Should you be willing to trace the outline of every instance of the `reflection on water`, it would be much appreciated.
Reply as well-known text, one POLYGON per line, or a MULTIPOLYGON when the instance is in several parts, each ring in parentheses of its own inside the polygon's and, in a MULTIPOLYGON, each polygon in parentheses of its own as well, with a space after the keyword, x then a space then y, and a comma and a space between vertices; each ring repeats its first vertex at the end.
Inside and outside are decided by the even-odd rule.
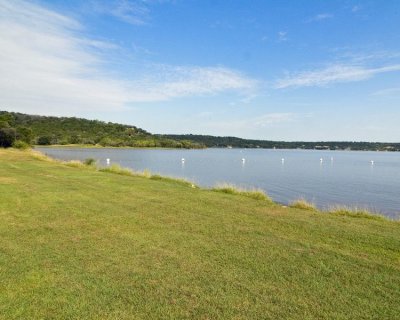
POLYGON ((175 150, 149 149, 120 149, 106 148, 102 149, 84 148, 36 148, 53 157, 65 160, 95 158, 100 165, 107 165, 106 159, 110 159, 110 164, 115 163, 140 171, 146 169, 159 174, 187 178, 202 186, 213 186, 217 183, 226 182, 249 188, 254 187, 264 189, 274 200, 285 204, 299 198, 304 198, 324 208, 337 204, 355 206, 381 212, 395 218, 400 211, 400 153, 382 152, 295 150, 237 149, 175 150))

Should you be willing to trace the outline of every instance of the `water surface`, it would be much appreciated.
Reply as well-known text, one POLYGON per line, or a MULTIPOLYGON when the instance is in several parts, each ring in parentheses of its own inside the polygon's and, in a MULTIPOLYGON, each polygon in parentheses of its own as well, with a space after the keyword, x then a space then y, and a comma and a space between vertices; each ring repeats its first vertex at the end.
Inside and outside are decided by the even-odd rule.
POLYGON ((186 178, 204 187, 209 187, 225 182, 248 188, 260 188, 266 191, 275 201, 286 204, 296 199, 305 198, 323 209, 337 204, 363 208, 379 212, 396 219, 400 212, 400 152, 333 151, 299 150, 241 149, 169 150, 163 149, 67 148, 36 148, 36 149, 56 158, 66 160, 83 160, 87 158, 95 158, 99 164, 105 166, 107 157, 113 163, 136 170, 148 169, 153 173, 186 178))

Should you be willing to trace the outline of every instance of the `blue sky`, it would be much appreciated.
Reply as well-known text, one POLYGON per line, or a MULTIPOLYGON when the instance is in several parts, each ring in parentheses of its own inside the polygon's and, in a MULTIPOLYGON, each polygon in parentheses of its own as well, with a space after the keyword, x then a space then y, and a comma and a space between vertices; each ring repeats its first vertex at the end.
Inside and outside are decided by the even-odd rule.
POLYGON ((0 109, 34 114, 83 117, 136 125, 154 133, 187 133, 237 136, 247 138, 282 140, 325 140, 400 141, 400 1, 295 1, 237 0, 233 1, 211 0, 94 0, 82 1, 38 0, 34 1, 0 0, 0 109))

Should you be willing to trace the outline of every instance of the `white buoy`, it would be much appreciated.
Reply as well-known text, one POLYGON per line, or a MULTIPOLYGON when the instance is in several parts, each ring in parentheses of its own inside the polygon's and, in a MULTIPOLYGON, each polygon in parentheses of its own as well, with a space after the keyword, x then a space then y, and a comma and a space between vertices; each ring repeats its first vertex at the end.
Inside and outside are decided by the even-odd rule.
POLYGON ((282 157, 281 162, 284 163, 285 161, 284 157, 283 159, 282 157))
POLYGON ((323 162, 323 158, 320 158, 320 162, 322 163, 323 162))
POLYGON ((242 163, 245 163, 246 159, 245 161, 245 158, 242 158, 242 163))
POLYGON ((372 160, 370 161, 371 165, 374 165, 374 160, 372 160))
POLYGON ((182 158, 181 161, 183 164, 185 162, 185 158, 182 158))
POLYGON ((108 157, 106 160, 107 165, 111 164, 110 163, 110 159, 108 157))

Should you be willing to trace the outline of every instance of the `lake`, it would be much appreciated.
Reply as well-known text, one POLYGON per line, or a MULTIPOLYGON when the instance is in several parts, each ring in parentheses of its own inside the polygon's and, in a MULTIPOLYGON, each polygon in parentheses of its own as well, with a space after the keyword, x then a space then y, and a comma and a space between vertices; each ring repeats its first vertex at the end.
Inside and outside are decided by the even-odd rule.
POLYGON ((212 187, 219 183, 228 183, 247 188, 261 188, 278 203, 286 204, 300 198, 313 202, 320 208, 328 208, 334 205, 344 205, 372 210, 393 218, 400 218, 400 153, 396 152, 294 150, 246 149, 206 149, 202 150, 152 149, 78 148, 47 148, 37 147, 36 149, 54 158, 65 160, 83 160, 87 158, 97 159, 99 165, 106 166, 107 157, 114 163, 140 171, 148 169, 153 173, 175 177, 183 177, 205 187, 212 187))

